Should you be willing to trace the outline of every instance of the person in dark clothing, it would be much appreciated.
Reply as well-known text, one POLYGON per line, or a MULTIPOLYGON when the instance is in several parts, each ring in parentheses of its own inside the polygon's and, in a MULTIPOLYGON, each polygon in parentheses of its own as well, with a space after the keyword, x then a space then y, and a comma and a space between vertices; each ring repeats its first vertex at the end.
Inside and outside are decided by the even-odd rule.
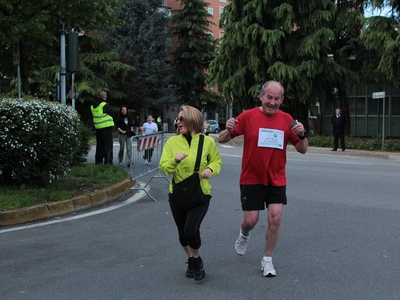
POLYGON ((116 126, 119 133, 119 139, 120 149, 118 154, 119 164, 121 166, 123 161, 124 155, 124 149, 126 146, 126 163, 129 168, 131 164, 131 158, 132 144, 131 137, 135 134, 133 126, 133 120, 132 116, 128 114, 128 109, 125 105, 120 108, 119 116, 116 121, 116 126))
POLYGON ((334 115, 332 117, 331 122, 333 127, 334 145, 332 151, 337 151, 338 145, 338 141, 340 138, 340 144, 342 151, 345 151, 344 130, 345 132, 346 118, 341 113, 341 109, 337 108, 334 115))
POLYGON ((93 118, 94 127, 96 131, 96 143, 95 164, 113 164, 113 142, 112 133, 114 126, 113 116, 112 118, 113 113, 112 109, 110 105, 106 103, 107 97, 107 93, 103 91, 99 93, 99 98, 94 100, 91 110, 93 118))

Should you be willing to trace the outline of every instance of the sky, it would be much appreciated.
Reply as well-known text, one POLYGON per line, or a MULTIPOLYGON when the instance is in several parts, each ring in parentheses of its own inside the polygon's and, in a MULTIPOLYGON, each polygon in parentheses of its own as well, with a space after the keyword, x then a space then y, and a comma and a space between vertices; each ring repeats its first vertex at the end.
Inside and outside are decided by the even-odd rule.
POLYGON ((390 16, 390 12, 391 8, 390 7, 386 7, 382 9, 377 9, 373 10, 369 9, 366 9, 364 13, 365 17, 376 16, 383 16, 387 17, 390 16))

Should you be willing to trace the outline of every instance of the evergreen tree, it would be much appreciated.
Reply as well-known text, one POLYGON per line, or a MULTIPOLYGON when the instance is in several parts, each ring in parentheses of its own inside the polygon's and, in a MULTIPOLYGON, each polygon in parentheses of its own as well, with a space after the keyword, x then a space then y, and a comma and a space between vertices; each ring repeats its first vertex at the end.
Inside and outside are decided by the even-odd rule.
POLYGON ((373 74, 377 74, 382 76, 374 76, 381 85, 386 86, 399 86, 400 82, 400 36, 399 32, 400 24, 400 0, 371 0, 371 7, 381 9, 386 6, 391 7, 390 16, 375 16, 366 19, 365 26, 362 35, 362 39, 366 48, 374 52, 378 60, 376 70, 373 70, 373 74))
POLYGON ((120 87, 128 96, 128 103, 137 110, 150 106, 157 106, 172 102, 173 96, 172 90, 167 88, 171 77, 171 68, 168 62, 169 58, 169 52, 171 48, 171 39, 167 30, 170 19, 166 10, 161 8, 161 4, 159 0, 123 0, 124 7, 116 9, 117 16, 124 21, 124 25, 109 31, 106 34, 106 39, 110 44, 114 50, 120 54, 123 61, 134 66, 135 71, 130 74, 130 80, 120 87))
POLYGON ((251 0, 243 1, 233 0, 225 9, 220 22, 224 25, 225 33, 217 57, 210 65, 211 81, 218 84, 219 89, 226 95, 232 93, 234 101, 234 107, 241 109, 253 107, 258 98, 261 84, 268 80, 279 80, 285 88, 285 100, 282 108, 288 111, 306 125, 307 106, 317 99, 323 99, 327 93, 331 93, 334 85, 340 76, 344 81, 354 75, 349 70, 339 65, 328 56, 332 51, 335 36, 330 26, 337 10, 334 1, 329 0, 291 1, 263 0, 251 0))
MULTIPOLYGON (((122 99, 126 99, 127 95, 119 87, 127 81, 129 75, 134 69, 131 65, 121 62, 119 54, 112 49, 101 37, 90 35, 79 36, 79 47, 80 51, 79 58, 79 70, 75 76, 76 88, 80 94, 76 107, 82 118, 86 123, 86 120, 92 120, 90 108, 93 98, 98 97, 99 91, 106 90, 108 97, 107 102, 113 106, 120 106, 122 99)), ((49 75, 54 74, 54 66, 42 71, 41 73, 48 71, 49 75)), ((69 79, 67 82, 71 82, 69 79)))
MULTIPOLYGON (((352 91, 354 87, 359 81, 363 77, 364 73, 369 67, 372 62, 370 52, 366 50, 362 43, 360 36, 362 29, 364 2, 363 0, 355 0, 353 1, 343 0, 336 1, 337 9, 330 26, 334 34, 334 38, 331 42, 331 58, 347 72, 347 76, 338 76, 329 81, 324 99, 325 108, 331 106, 341 108, 344 115, 349 119, 348 108, 348 91, 352 91)), ((351 133, 350 122, 346 123, 346 132, 351 133)))
POLYGON ((181 9, 173 11, 172 24, 173 22, 172 33, 177 39, 177 46, 173 54, 173 60, 174 74, 173 83, 177 90, 178 96, 178 103, 186 103, 194 106, 201 107, 202 103, 206 102, 208 103, 216 101, 216 96, 206 89, 206 81, 208 76, 206 72, 211 61, 215 58, 216 48, 216 41, 210 33, 210 27, 213 23, 209 19, 210 16, 206 8, 209 4, 201 0, 181 0, 181 9))
POLYGON ((12 45, 15 40, 19 40, 22 90, 26 94, 34 94, 38 92, 37 88, 44 85, 49 89, 51 80, 55 79, 55 72, 48 77, 40 71, 50 66, 60 65, 60 48, 59 43, 61 26, 64 22, 66 30, 74 27, 76 31, 89 30, 103 30, 119 23, 114 13, 114 8, 121 5, 120 0, 76 0, 67 4, 61 0, 16 1, 6 0, 0 2, 0 73, 4 76, 16 78, 16 69, 13 65, 12 58, 12 45))

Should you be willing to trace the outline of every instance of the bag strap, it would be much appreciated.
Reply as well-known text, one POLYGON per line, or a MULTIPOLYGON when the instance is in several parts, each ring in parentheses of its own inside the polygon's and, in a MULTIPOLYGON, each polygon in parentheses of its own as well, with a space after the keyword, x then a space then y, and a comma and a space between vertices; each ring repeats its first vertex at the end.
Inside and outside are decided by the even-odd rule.
MULTIPOLYGON (((203 146, 204 139, 204 135, 202 134, 200 134, 199 137, 199 141, 196 160, 194 171, 194 173, 198 173, 200 165, 201 158, 203 146)), ((173 177, 172 180, 172 184, 175 185, 175 182, 173 177)))
POLYGON ((198 145, 197 156, 194 171, 196 173, 198 173, 200 165, 201 158, 203 146, 204 139, 204 135, 202 134, 200 134, 199 137, 199 143, 198 145))

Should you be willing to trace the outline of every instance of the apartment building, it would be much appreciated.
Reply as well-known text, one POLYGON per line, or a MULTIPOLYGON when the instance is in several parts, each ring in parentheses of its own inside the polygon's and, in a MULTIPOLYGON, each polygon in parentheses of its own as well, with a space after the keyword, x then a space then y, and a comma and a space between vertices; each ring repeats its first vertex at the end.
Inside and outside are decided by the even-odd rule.
MULTIPOLYGON (((224 10, 225 6, 229 4, 229 0, 205 0, 206 3, 209 3, 207 9, 210 16, 210 20, 215 24, 210 28, 210 34, 211 34, 217 39, 222 38, 224 33, 223 29, 219 27, 220 16, 224 10)), ((164 0, 164 5, 172 9, 172 10, 181 8, 180 7, 180 1, 174 0, 164 0)))

